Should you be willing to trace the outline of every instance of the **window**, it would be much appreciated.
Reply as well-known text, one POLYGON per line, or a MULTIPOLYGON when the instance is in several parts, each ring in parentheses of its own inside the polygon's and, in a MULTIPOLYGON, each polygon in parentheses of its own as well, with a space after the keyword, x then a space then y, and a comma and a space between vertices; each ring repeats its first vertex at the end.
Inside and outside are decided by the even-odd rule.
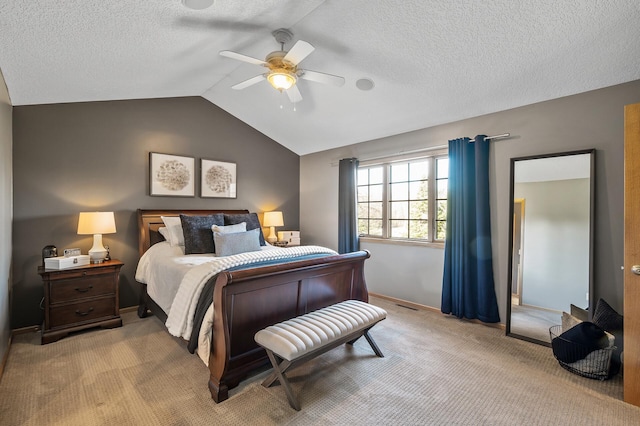
POLYGON ((446 221, 448 170, 448 158, 444 156, 432 156, 413 160, 391 161, 386 163, 359 167, 357 178, 358 228, 359 235, 379 238, 444 242, 446 231, 446 221))

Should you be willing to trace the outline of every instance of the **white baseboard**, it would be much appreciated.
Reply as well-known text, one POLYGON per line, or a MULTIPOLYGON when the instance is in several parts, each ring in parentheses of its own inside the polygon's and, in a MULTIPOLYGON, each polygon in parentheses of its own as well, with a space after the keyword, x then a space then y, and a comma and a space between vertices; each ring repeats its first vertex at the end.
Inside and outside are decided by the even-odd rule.
MULTIPOLYGON (((369 295, 375 297, 389 301, 401 306, 407 307, 413 309, 420 310, 424 310, 434 312, 441 313, 440 309, 416 303, 393 297, 371 292, 369 292, 369 295)), ((483 325, 489 327, 501 329, 506 330, 505 324, 499 323, 486 323, 476 319, 471 320, 463 319, 463 320, 483 325)))

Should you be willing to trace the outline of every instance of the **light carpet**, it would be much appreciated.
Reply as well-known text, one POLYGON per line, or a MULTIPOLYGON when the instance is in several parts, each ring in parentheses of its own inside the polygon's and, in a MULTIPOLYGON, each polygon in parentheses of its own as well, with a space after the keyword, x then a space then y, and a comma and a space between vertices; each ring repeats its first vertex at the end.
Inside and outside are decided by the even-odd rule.
POLYGON ((51 344, 40 346, 38 333, 18 335, 14 339, 0 387, 0 425, 111 425, 118 424, 159 425, 511 425, 519 424, 540 425, 572 424, 587 425, 640 425, 640 408, 622 402, 622 377, 601 381, 582 378, 561 368, 554 359, 549 348, 504 336, 504 331, 428 311, 414 311, 379 298, 372 298, 371 302, 387 310, 388 318, 373 328, 371 333, 386 357, 378 359, 364 339, 351 347, 341 346, 288 373, 303 410, 297 412, 289 406, 281 385, 265 388, 259 384, 269 371, 260 371, 232 390, 227 401, 217 404, 211 399, 207 388, 208 370, 198 357, 188 353, 183 343, 169 335, 156 317, 138 319, 133 311, 123 315, 124 327, 110 330, 94 330, 73 335, 51 344))

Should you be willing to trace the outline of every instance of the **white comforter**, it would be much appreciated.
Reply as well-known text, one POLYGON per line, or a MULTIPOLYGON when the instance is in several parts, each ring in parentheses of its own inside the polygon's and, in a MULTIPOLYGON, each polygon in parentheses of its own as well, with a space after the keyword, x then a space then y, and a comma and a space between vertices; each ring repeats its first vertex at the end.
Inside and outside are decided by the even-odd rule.
MULTIPOLYGON (((305 246, 282 248, 267 246, 260 251, 244 253, 231 256, 219 257, 210 254, 196 255, 184 255, 183 249, 178 246, 171 247, 167 242, 161 242, 151 247, 140 259, 136 272, 136 280, 147 285, 147 294, 168 314, 166 325, 169 332, 174 336, 190 339, 193 326, 193 320, 197 303, 205 283, 216 274, 229 268, 273 260, 304 256, 311 254, 321 254, 336 255, 336 251, 320 246, 305 246)), ((201 327, 197 353, 207 364, 211 337, 211 329, 213 318, 213 308, 211 307, 206 314, 201 327)))

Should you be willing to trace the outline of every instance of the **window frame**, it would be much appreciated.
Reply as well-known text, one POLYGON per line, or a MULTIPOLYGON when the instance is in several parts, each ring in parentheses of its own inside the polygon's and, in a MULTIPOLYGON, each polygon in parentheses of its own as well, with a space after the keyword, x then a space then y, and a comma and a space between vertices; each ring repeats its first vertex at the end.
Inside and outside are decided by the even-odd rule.
MULTIPOLYGON (((368 169, 382 166, 382 235, 359 234, 359 238, 364 241, 385 242, 396 244, 433 245, 444 248, 444 239, 435 239, 437 231, 437 202, 438 198, 437 187, 438 180, 437 175, 437 164, 439 159, 448 158, 448 152, 445 148, 431 151, 427 154, 419 155, 390 157, 373 161, 362 161, 358 167, 358 174, 361 169, 368 169), (390 197, 391 169, 393 165, 406 164, 428 160, 427 194, 428 208, 427 212, 428 232, 428 238, 391 237, 390 222, 390 214, 392 202, 390 197)), ((357 198, 357 221, 360 221, 359 209, 360 203, 357 198)), ((360 186, 356 178, 356 193, 360 186)), ((407 184, 412 182, 409 174, 407 184)), ((365 186, 371 186, 370 180, 365 186)), ((369 210, 366 219, 370 219, 369 210)), ((449 178, 447 171, 447 183, 449 178)))

